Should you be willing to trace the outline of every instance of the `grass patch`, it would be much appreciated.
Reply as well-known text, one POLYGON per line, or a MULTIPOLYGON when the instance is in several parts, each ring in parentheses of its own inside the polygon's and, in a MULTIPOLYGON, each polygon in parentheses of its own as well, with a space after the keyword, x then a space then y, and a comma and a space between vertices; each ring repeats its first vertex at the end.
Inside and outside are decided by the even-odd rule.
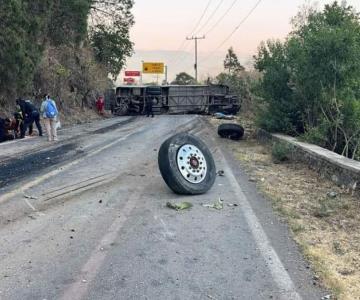
POLYGON ((240 160, 250 178, 256 181, 261 192, 271 199, 274 210, 287 222, 296 242, 297 242, 319 278, 319 283, 332 290, 333 299, 350 300, 360 299, 360 201, 353 196, 348 191, 336 186, 331 182, 320 177, 306 166, 298 163, 273 163, 289 160, 292 149, 280 144, 275 144, 270 148, 257 144, 255 140, 241 141, 241 145, 228 144, 236 158, 240 160))
POLYGON ((273 143, 271 153, 273 160, 275 163, 279 163, 284 162, 290 160, 290 156, 292 151, 292 146, 284 142, 278 141, 273 143))

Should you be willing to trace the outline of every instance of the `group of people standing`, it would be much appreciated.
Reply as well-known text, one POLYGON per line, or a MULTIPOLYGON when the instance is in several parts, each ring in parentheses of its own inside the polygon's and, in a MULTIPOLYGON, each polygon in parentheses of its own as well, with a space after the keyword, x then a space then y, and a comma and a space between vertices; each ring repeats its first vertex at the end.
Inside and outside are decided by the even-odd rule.
POLYGON ((0 119, 0 142, 11 140, 18 138, 24 138, 27 131, 29 128, 29 135, 32 135, 33 129, 33 125, 35 122, 39 136, 43 136, 43 132, 40 119, 43 119, 47 135, 49 141, 57 141, 57 129, 56 125, 58 114, 58 110, 55 102, 47 93, 43 99, 40 110, 35 106, 31 100, 25 100, 21 98, 16 99, 16 110, 13 115, 13 118, 0 119))

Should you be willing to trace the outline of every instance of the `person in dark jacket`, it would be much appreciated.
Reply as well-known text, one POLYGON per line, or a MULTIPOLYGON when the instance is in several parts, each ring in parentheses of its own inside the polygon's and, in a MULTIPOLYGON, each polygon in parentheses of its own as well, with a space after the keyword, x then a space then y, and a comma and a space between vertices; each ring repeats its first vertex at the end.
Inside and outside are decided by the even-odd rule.
POLYGON ((32 126, 35 121, 39 134, 39 136, 42 136, 42 128, 40 122, 40 114, 38 110, 30 100, 26 100, 26 101, 20 98, 15 102, 20 106, 20 107, 24 120, 24 124, 22 128, 21 137, 22 139, 23 137, 24 139, 27 128, 29 127, 29 133, 31 136, 32 132, 32 126))
POLYGON ((151 97, 147 97, 145 103, 145 112, 147 117, 149 117, 151 113, 151 118, 152 117, 154 117, 153 108, 153 98, 151 97))
POLYGON ((8 141, 9 140, 13 140, 14 138, 14 136, 10 134, 9 133, 7 128, 6 127, 6 123, 4 119, 0 118, 0 142, 8 141))

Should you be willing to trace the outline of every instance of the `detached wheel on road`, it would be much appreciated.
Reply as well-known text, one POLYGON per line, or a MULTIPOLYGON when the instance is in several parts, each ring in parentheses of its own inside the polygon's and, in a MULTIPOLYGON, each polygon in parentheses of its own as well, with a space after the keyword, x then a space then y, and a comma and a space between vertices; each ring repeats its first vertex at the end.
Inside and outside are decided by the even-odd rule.
POLYGON ((243 137, 244 133, 244 129, 241 125, 229 123, 227 123, 219 125, 218 130, 218 135, 223 138, 229 138, 235 140, 239 140, 243 137))
POLYGON ((178 194, 193 195, 202 194, 208 191, 213 186, 216 176, 216 169, 214 160, 210 151, 204 142, 193 135, 182 133, 173 136, 166 140, 161 146, 158 155, 158 163, 161 174, 164 180, 171 190, 178 194))

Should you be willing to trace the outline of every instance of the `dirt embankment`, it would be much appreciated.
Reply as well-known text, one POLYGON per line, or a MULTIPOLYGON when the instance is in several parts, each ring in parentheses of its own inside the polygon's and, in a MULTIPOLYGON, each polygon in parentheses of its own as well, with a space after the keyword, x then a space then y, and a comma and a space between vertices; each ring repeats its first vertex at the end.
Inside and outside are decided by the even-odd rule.
MULTIPOLYGON (((354 195, 348 190, 336 186, 330 181, 322 178, 316 173, 303 164, 288 162, 279 164, 274 162, 271 155, 271 147, 259 144, 254 137, 255 127, 252 121, 240 116, 238 122, 243 124, 247 133, 245 140, 238 142, 223 140, 247 172, 250 178, 267 197, 272 203, 279 216, 287 222, 294 238, 301 248, 306 258, 311 262, 316 274, 313 279, 314 284, 322 284, 333 291, 332 299, 356 300, 360 298, 360 202, 359 195, 354 195)), ((213 120, 214 125, 224 121, 213 120)))

